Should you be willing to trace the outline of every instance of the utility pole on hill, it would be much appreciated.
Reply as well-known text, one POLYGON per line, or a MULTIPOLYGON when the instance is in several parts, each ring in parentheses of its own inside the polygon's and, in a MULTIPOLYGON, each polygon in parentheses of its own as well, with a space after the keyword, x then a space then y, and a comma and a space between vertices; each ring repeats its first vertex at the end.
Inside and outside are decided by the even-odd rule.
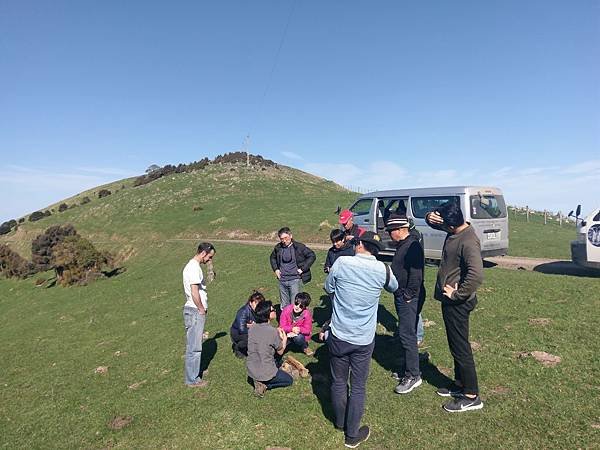
POLYGON ((246 153, 246 160, 247 158, 246 164, 248 168, 250 165, 250 157, 248 149, 249 145, 250 137, 251 136, 247 135, 244 140, 242 150, 243 151, 246 153))

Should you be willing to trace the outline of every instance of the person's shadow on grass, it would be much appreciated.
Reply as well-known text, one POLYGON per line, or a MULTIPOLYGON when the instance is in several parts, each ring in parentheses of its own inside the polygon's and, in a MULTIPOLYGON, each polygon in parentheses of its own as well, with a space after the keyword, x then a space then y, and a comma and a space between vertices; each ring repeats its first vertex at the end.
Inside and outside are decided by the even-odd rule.
MULTIPOLYGON (((375 339, 375 347, 373 353, 373 359, 385 370, 391 372, 403 371, 403 363, 400 357, 400 342, 397 338, 387 335, 376 334, 375 339)), ((419 353, 419 362, 422 379, 431 385, 437 388, 449 387, 452 383, 452 379, 447 376, 439 370, 437 366, 430 361, 428 353, 419 353)))
POLYGON ((203 372, 207 370, 212 360, 216 354, 218 346, 217 340, 228 334, 222 331, 215 334, 214 336, 207 339, 203 342, 202 347, 201 368, 200 373, 203 374, 203 372))
POLYGON ((313 319, 319 327, 322 327, 325 322, 331 319, 332 311, 332 303, 329 295, 325 294, 320 296, 320 304, 313 308, 313 319))
MULTIPOLYGON (((315 361, 309 363, 305 366, 309 371, 311 378, 311 384, 313 393, 319 401, 323 414, 333 425, 335 422, 331 399, 330 388, 330 359, 327 344, 324 343, 317 348, 313 356, 315 361)), ((314 336, 312 340, 316 340, 314 336)))
POLYGON ((389 312, 385 306, 379 303, 377 314, 377 320, 388 332, 395 333, 397 332, 398 325, 396 316, 389 312))

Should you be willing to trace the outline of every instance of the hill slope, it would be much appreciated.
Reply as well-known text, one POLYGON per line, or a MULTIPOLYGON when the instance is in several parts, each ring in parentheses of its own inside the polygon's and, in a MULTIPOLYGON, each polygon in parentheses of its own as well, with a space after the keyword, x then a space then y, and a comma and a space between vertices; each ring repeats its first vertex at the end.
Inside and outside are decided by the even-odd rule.
MULTIPOLYGON (((325 222, 337 227, 336 207, 348 205, 357 195, 331 182, 286 166, 267 167, 219 164, 195 172, 173 174, 141 186, 134 187, 132 178, 101 187, 112 191, 112 195, 102 198, 96 196, 97 188, 63 201, 68 204, 80 204, 83 197, 92 198, 91 202, 52 215, 36 222, 26 222, 20 225, 18 230, 0 238, 0 242, 10 242, 11 246, 24 255, 28 255, 31 239, 51 225, 70 223, 81 233, 94 241, 109 245, 116 244, 145 245, 148 241, 159 242, 168 239, 209 237, 275 239, 275 233, 281 226, 290 226, 299 240, 326 242, 330 228, 325 222)), ((55 210, 62 201, 50 207, 55 210)))

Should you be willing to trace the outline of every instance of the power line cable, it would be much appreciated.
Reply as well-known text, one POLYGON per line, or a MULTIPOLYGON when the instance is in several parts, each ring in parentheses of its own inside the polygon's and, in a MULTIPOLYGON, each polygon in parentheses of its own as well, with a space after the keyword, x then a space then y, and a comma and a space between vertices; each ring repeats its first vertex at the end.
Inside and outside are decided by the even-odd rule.
MULTIPOLYGON (((292 0, 292 5, 290 9, 284 29, 275 56, 264 90, 257 107, 257 112, 254 118, 254 123, 261 114, 264 102, 265 99, 270 89, 275 71, 277 66, 284 43, 286 39, 291 20, 295 10, 297 0, 292 0)), ((251 131, 255 127, 251 126, 244 140, 242 151, 246 152, 249 156, 249 146, 251 131)))

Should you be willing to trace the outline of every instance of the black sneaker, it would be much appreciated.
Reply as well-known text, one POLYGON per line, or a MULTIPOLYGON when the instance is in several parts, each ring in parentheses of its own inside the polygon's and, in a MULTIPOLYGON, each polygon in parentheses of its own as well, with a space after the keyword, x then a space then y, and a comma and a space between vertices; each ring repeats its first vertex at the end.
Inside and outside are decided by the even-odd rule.
POLYGON ((454 384, 447 388, 439 388, 436 392, 437 395, 444 397, 457 397, 462 395, 463 393, 463 388, 454 384))
POLYGON ((368 426, 364 425, 358 429, 358 437, 354 438, 345 437, 345 447, 352 448, 356 448, 363 442, 367 441, 370 435, 370 430, 368 426))
POLYGON ((394 390, 395 393, 400 394, 406 394, 410 392, 422 384, 422 380, 420 376, 414 377, 404 377, 399 383, 394 390))
POLYGON ((463 395, 457 398, 455 398, 443 406, 444 410, 448 412, 463 412, 465 411, 483 409, 483 403, 478 395, 474 398, 469 398, 463 395))

